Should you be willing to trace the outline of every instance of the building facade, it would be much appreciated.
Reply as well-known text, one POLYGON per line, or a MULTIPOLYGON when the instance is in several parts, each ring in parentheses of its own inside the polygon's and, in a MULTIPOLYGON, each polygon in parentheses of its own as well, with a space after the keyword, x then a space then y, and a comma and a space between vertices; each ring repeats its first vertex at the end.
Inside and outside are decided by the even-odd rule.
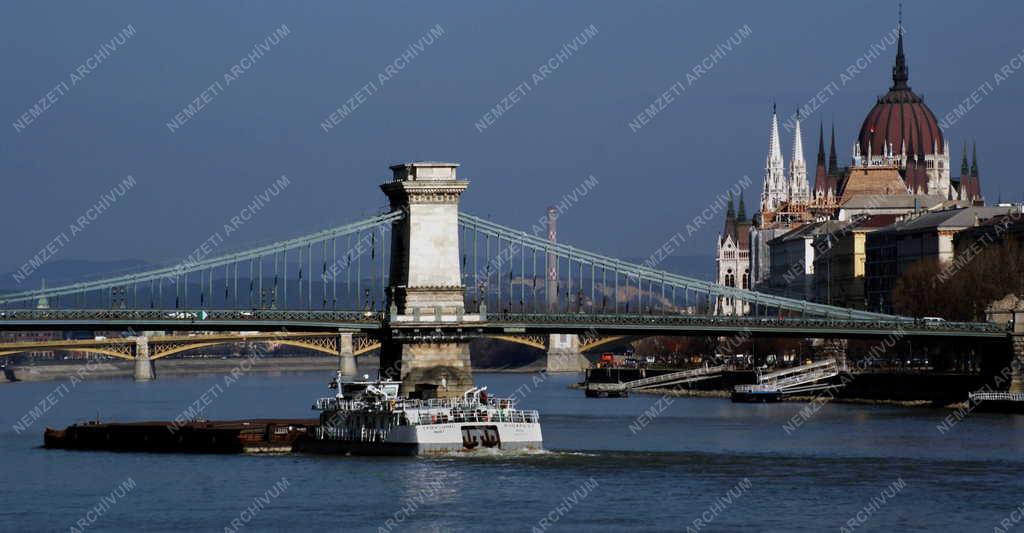
POLYGON ((836 127, 832 125, 828 155, 826 159, 823 124, 819 124, 818 150, 812 187, 809 183, 802 145, 800 113, 796 113, 790 122, 794 130, 791 161, 786 175, 776 110, 773 105, 760 205, 749 231, 750 264, 753 289, 859 308, 887 309, 880 299, 904 268, 893 262, 934 255, 949 257, 952 253, 952 233, 937 234, 935 243, 941 250, 912 253, 898 232, 885 233, 874 240, 876 246, 869 251, 871 236, 898 220, 932 213, 984 206, 975 147, 971 147, 971 161, 968 165, 968 145, 964 143, 959 176, 951 172, 949 143, 931 110, 909 84, 909 69, 900 22, 889 90, 878 98, 861 123, 848 166, 840 166, 836 150, 836 127), (875 276, 869 275, 867 264, 874 257, 875 276), (903 244, 884 243, 891 237, 903 244))
MULTIPOLYGON (((750 241, 749 243, 751 222, 747 219, 744 201, 741 196, 738 215, 734 210, 733 201, 730 196, 723 231, 718 240, 716 255, 716 280, 721 285, 746 289, 751 289, 750 241)), ((749 303, 726 298, 722 298, 717 302, 715 310, 716 314, 730 315, 739 315, 748 313, 750 309, 749 303)))
POLYGON ((893 312, 891 295, 896 282, 911 265, 923 260, 935 260, 945 264, 952 262, 955 255, 954 236, 961 231, 974 226, 981 220, 986 220, 1006 213, 1006 209, 997 207, 973 207, 948 209, 911 216, 869 234, 866 243, 865 291, 869 310, 889 313, 893 312))

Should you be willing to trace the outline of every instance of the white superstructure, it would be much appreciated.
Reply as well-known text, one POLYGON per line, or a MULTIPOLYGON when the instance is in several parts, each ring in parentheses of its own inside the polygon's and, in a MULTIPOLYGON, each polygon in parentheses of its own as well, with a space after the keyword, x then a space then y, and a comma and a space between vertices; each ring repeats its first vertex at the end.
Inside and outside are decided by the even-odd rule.
POLYGON ((406 455, 462 452, 488 448, 504 450, 515 449, 542 449, 542 437, 538 411, 517 409, 513 399, 488 397, 486 387, 469 389, 459 398, 429 399, 410 399, 399 396, 400 382, 388 380, 343 382, 341 372, 333 384, 338 390, 336 396, 318 399, 313 408, 321 412, 319 426, 301 446, 300 451, 378 455, 406 455))

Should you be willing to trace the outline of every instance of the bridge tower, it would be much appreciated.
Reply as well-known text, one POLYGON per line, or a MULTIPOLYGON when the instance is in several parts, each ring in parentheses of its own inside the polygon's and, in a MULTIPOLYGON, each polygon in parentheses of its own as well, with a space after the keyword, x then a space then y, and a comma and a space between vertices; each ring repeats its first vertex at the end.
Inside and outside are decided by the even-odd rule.
POLYGON ((402 210, 407 215, 393 223, 391 241, 392 250, 388 297, 390 337, 382 340, 380 365, 382 375, 401 378, 403 393, 444 396, 457 396, 473 385, 468 340, 447 338, 429 335, 438 324, 481 320, 479 315, 466 315, 460 262, 458 222, 459 198, 470 182, 456 178, 457 163, 414 162, 391 166, 393 180, 380 186, 394 210, 402 210))
MULTIPOLYGON (((579 336, 575 334, 550 334, 548 341, 547 363, 546 367, 549 372, 580 372, 589 365, 581 354, 579 336)), ((553 250, 546 255, 545 268, 545 292, 547 313, 559 313, 559 279, 558 258, 553 250)), ((559 211, 553 206, 547 209, 547 240, 553 245, 557 243, 557 228, 556 223, 559 211)), ((567 311, 571 308, 569 291, 572 287, 566 287, 567 297, 567 311)))

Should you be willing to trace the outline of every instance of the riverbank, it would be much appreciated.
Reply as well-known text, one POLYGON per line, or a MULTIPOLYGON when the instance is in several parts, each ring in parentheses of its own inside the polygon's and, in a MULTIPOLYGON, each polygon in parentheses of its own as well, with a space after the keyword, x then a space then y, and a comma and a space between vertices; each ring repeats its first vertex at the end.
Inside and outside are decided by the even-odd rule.
MULTIPOLYGON (((245 358, 209 359, 205 358, 157 360, 153 363, 156 377, 188 376, 206 374, 229 374, 245 362, 245 373, 280 373, 318 371, 329 372, 337 368, 337 359, 323 357, 288 357, 258 359, 252 362, 245 358)), ((134 361, 120 360, 104 360, 87 362, 67 362, 41 363, 7 366, 4 373, 5 377, 0 383, 9 383, 21 381, 46 381, 62 379, 74 376, 84 380, 91 379, 133 378, 135 365, 134 361)))
MULTIPOLYGON (((818 396, 806 395, 783 396, 782 402, 803 403, 814 401, 822 401, 849 404, 872 405, 883 405, 909 407, 936 407, 957 408, 966 404, 961 402, 945 405, 938 405, 934 402, 929 400, 903 400, 868 398, 844 397, 831 396, 826 392, 818 396)), ((731 399, 731 392, 726 390, 706 389, 667 389, 652 388, 641 390, 630 390, 630 394, 637 394, 658 396, 731 399)), ((568 388, 582 390, 585 386, 579 383, 573 383, 568 388)))
MULTIPOLYGON (((338 368, 338 359, 331 357, 267 357, 252 361, 244 357, 208 358, 166 359, 154 361, 154 369, 157 379, 164 377, 189 376, 208 374, 230 374, 245 363, 243 368, 246 373, 278 374, 304 372, 321 372, 330 373, 338 368)), ((81 379, 133 379, 135 365, 134 361, 109 359, 89 362, 81 361, 36 362, 30 364, 7 365, 0 376, 0 384, 58 380, 74 376, 81 379)), ((475 371, 494 373, 532 373, 544 371, 544 367, 532 365, 524 367, 487 369, 476 367, 475 371)), ((380 363, 376 356, 358 357, 358 373, 375 375, 380 363)))
MULTIPOLYGON (((937 407, 933 402, 926 400, 903 400, 839 397, 831 396, 827 393, 823 393, 819 396, 805 395, 784 396, 781 402, 805 403, 813 401, 820 401, 851 404, 874 405, 885 405, 909 407, 937 407)), ((632 394, 642 394, 681 397, 731 398, 731 392, 722 390, 653 389, 631 391, 632 394)))
MULTIPOLYGON (((804 392, 797 395, 784 397, 782 401, 795 402, 833 402, 869 405, 886 405, 908 407, 943 407, 960 404, 967 401, 969 393, 982 388, 991 380, 982 374, 874 371, 854 374, 843 372, 822 382, 835 387, 819 392, 804 392)), ((629 392, 682 397, 705 397, 728 398, 735 387, 756 382, 757 374, 748 370, 727 370, 718 375, 676 387, 664 385, 659 389, 633 390, 629 392)), ((624 383, 668 373, 672 369, 629 369, 605 368, 588 371, 587 378, 595 383, 624 383)))

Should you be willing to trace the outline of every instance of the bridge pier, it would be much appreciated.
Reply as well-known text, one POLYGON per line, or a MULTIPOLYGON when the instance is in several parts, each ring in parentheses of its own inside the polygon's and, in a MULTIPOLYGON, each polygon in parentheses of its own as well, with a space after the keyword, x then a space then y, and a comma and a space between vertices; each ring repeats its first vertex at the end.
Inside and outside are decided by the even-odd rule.
POLYGON ((847 350, 849 342, 848 339, 812 339, 812 348, 816 355, 816 360, 829 359, 835 359, 840 369, 847 369, 847 350))
POLYGON ((356 376, 358 372, 356 362, 353 345, 353 333, 339 333, 337 341, 339 361, 339 368, 343 376, 356 376))
POLYGON ((150 357, 150 353, 148 341, 148 337, 144 336, 135 337, 134 357, 135 361, 134 378, 137 381, 146 381, 155 379, 153 363, 150 357))
POLYGON ((387 340, 382 342, 380 360, 382 374, 402 381, 400 392, 415 397, 459 397, 467 390, 474 386, 471 367, 469 343, 455 341, 435 342, 387 340))
POLYGON ((1024 334, 1015 334, 1011 336, 1012 349, 1011 368, 1011 377, 1010 392, 1024 393, 1024 334))
POLYGON ((548 341, 547 372, 581 372, 590 365, 581 353, 579 336, 574 334, 551 334, 548 341))
POLYGON ((1024 393, 1024 300, 1013 294, 1008 294, 1003 298, 992 303, 986 309, 986 319, 999 325, 1006 325, 1011 329, 1010 341, 1010 348, 1011 352, 1010 363, 1011 377, 1010 392, 1024 393))

